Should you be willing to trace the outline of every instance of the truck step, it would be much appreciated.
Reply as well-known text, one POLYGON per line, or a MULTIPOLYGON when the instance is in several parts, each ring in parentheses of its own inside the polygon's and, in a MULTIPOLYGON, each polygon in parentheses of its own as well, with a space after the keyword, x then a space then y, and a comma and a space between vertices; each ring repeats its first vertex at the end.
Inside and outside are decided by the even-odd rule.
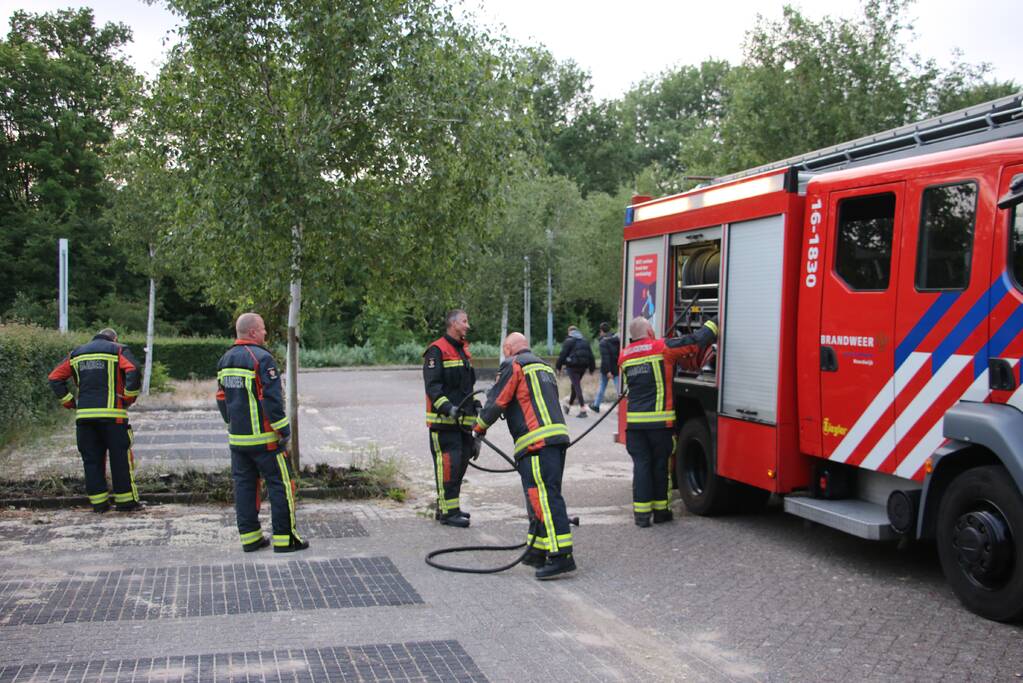
POLYGON ((898 537, 891 527, 885 506, 866 501, 853 499, 837 500, 816 499, 804 496, 791 496, 784 497, 784 510, 789 513, 820 524, 869 540, 889 540, 898 537))

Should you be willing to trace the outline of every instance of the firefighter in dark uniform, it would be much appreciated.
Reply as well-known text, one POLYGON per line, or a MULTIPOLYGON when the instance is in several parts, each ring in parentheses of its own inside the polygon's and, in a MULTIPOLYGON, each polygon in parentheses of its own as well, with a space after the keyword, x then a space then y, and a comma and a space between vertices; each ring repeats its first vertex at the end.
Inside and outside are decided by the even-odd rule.
POLYGON ((446 315, 446 334, 430 344, 424 353, 423 375, 426 395, 426 422, 428 426, 437 498, 436 518, 443 524, 463 528, 470 525, 470 514, 461 510, 460 489, 473 448, 471 429, 475 422, 479 403, 467 400, 473 391, 475 376, 466 335, 470 327, 465 310, 453 309, 446 315))
POLYGON ((84 468, 87 493, 94 512, 103 513, 111 507, 106 477, 106 459, 109 452, 114 504, 119 511, 132 511, 141 507, 134 479, 134 463, 131 448, 133 437, 128 420, 127 409, 139 396, 140 382, 139 365, 127 347, 117 343, 117 335, 111 328, 102 329, 90 342, 76 348, 49 375, 50 386, 66 409, 76 409, 76 437, 84 468), (71 379, 78 388, 77 401, 69 385, 71 379))
POLYGON ((562 493, 562 481, 569 435, 559 401, 557 378, 554 370, 530 350, 526 339, 521 333, 511 333, 504 342, 504 353, 507 359, 501 366, 497 380, 488 393, 486 403, 480 412, 474 431, 481 435, 504 414, 514 443, 515 460, 522 480, 530 526, 526 541, 528 549, 523 564, 537 568, 535 575, 540 580, 551 579, 576 569, 573 553, 573 543, 566 506, 562 493))
POLYGON ((219 359, 217 403, 224 420, 228 424, 237 524, 243 551, 251 552, 270 545, 270 541, 263 535, 258 515, 260 506, 260 478, 266 482, 271 508, 274 552, 282 553, 300 551, 310 546, 298 533, 296 526, 296 509, 286 450, 290 434, 289 421, 285 412, 279 371, 272 355, 263 345, 266 334, 264 322, 256 313, 244 313, 236 322, 237 338, 234 345, 219 359))
POLYGON ((669 459, 675 445, 672 385, 676 363, 693 364, 702 351, 717 339, 717 318, 707 321, 695 334, 666 339, 656 339, 651 324, 646 318, 637 317, 630 323, 629 330, 632 343, 622 351, 619 359, 624 393, 627 389, 626 445, 633 462, 633 506, 635 525, 649 528, 651 521, 658 523, 670 521, 673 517, 668 498, 669 459))

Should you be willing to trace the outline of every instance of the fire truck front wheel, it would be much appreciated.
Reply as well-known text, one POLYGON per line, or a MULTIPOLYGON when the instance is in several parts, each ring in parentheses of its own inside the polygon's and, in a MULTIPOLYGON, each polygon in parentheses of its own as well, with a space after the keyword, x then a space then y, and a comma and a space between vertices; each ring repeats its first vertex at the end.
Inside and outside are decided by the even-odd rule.
POLYGON ((938 517, 937 542, 941 564, 946 577, 960 601, 971 611, 983 617, 998 621, 1012 621, 1023 618, 1023 498, 1006 470, 1000 466, 984 466, 968 470, 954 480, 941 501, 938 517))
POLYGON ((676 481, 680 495, 688 511, 701 516, 711 516, 725 513, 731 508, 733 491, 729 481, 716 473, 713 454, 713 448, 709 428, 703 419, 688 419, 678 433, 675 463, 676 469, 676 481))

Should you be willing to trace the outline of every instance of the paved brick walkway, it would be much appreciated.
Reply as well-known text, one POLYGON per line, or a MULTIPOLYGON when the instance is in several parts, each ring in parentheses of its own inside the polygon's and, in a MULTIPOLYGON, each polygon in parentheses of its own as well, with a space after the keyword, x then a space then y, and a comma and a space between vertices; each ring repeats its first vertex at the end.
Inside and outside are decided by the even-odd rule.
MULTIPOLYGON (((1023 628, 980 620, 961 608, 943 581, 932 547, 874 544, 803 523, 776 510, 752 517, 710 519, 686 516, 676 505, 676 522, 641 530, 631 525, 629 463, 606 423, 571 453, 564 486, 570 510, 583 521, 574 533, 580 570, 569 579, 541 584, 522 566, 499 575, 471 576, 434 571, 422 562, 427 551, 450 545, 518 543, 526 530, 518 477, 470 472, 463 495, 473 515, 470 530, 441 527, 427 515, 432 487, 417 372, 390 371, 304 374, 304 437, 312 452, 359 458, 369 443, 403 462, 413 497, 407 502, 302 502, 298 523, 314 545, 299 555, 241 554, 231 512, 226 507, 157 506, 135 515, 94 515, 85 510, 0 512, 0 681, 619 681, 1018 680, 1023 674, 1023 628)), ((137 421, 137 434, 162 447, 159 435, 186 431, 137 421)), ((497 565, 513 554, 479 554, 451 559, 453 563, 497 565)), ((577 434, 590 422, 572 417, 569 427, 577 434)), ((508 444, 500 424, 494 441, 508 444)))

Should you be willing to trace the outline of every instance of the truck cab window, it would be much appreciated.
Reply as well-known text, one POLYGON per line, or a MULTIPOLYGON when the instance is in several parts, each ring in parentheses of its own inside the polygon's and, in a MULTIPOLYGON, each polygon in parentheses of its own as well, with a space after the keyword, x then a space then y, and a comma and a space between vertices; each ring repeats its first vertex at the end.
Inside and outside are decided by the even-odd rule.
POLYGON ((891 268, 892 240, 896 201, 894 192, 845 199, 840 201, 838 207, 838 229, 835 271, 853 290, 875 291, 888 289, 891 268))
POLYGON ((1010 265, 1017 287, 1023 286, 1023 204, 1017 204, 1010 209, 1010 265))
POLYGON ((917 290, 956 290, 965 289, 969 282, 977 197, 977 184, 972 182, 926 188, 922 194, 921 217, 915 279, 917 290))

